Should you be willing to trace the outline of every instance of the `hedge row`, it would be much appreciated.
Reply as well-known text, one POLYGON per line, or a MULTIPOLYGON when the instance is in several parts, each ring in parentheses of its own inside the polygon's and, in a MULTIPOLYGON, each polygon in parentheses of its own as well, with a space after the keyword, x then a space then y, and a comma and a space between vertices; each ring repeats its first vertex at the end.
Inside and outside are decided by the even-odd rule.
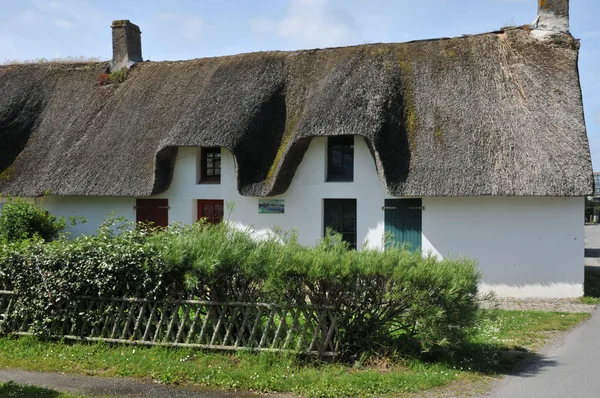
MULTIPOLYGON (((439 260, 401 249, 353 251, 337 235, 327 235, 316 247, 306 247, 297 243, 293 235, 256 239, 251 231, 240 231, 224 223, 216 226, 199 223, 189 226, 172 228, 150 234, 130 226, 116 234, 113 223, 106 222, 95 236, 83 236, 72 240, 62 239, 46 243, 39 239, 0 244, 0 285, 26 295, 17 310, 33 319, 33 331, 43 336, 52 319, 78 316, 68 310, 57 311, 58 303, 74 304, 76 296, 136 296, 162 300, 179 298, 224 301, 240 301, 327 305, 335 307, 338 312, 339 340, 346 352, 354 355, 381 347, 405 348, 407 342, 415 343, 422 350, 461 342, 473 324, 477 308, 477 289, 479 274, 473 262, 466 260, 439 260)), ((0 320, 0 328, 5 328, 9 320, 0 320)), ((78 308, 69 304, 60 308, 78 308)))

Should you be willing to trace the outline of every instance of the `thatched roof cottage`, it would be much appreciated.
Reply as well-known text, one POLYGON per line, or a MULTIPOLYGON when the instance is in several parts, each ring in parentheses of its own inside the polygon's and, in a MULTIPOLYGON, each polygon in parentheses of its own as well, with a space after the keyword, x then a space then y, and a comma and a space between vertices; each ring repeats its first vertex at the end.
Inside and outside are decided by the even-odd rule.
POLYGON ((382 247, 384 234, 438 256, 462 254, 479 260, 486 285, 502 294, 570 296, 580 294, 583 280, 583 197, 593 192, 591 160, 585 128, 577 62, 579 43, 568 31, 568 0, 539 1, 539 15, 534 24, 490 33, 445 39, 288 52, 264 52, 173 62, 143 62, 139 27, 127 21, 113 21, 113 60, 109 63, 0 65, 0 194, 36 198, 55 213, 86 217, 89 221, 74 232, 91 232, 110 211, 137 220, 190 223, 202 216, 217 223, 225 216, 234 222, 259 228, 296 228, 301 243, 314 244, 328 226, 338 230, 352 245, 382 247), (236 203, 227 212, 226 202, 236 203))

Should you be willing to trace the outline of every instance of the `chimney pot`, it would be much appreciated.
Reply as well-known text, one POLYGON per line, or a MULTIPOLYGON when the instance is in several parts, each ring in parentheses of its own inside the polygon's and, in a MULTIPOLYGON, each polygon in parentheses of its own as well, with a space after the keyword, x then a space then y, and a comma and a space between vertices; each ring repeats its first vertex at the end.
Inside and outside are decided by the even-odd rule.
POLYGON ((113 55, 110 67, 110 71, 116 71, 125 68, 129 68, 138 62, 143 62, 141 47, 141 32, 139 27, 128 20, 114 20, 111 25, 112 31, 112 39, 113 55))

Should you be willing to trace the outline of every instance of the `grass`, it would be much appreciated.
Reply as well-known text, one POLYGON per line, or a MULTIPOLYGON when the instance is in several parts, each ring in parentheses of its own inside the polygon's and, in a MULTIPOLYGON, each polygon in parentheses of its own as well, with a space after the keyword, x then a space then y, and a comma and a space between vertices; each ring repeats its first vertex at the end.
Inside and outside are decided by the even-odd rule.
POLYGON ((185 349, 150 348, 99 344, 75 344, 41 341, 34 338, 0 338, 0 367, 45 371, 73 372, 90 375, 109 376, 151 377, 162 383, 188 382, 214 388, 233 390, 250 390, 260 392, 290 392, 312 397, 365 396, 379 394, 393 394, 417 392, 455 383, 469 383, 513 370, 536 349, 558 332, 563 331, 588 318, 590 314, 576 314, 490 310, 481 312, 479 326, 470 343, 460 348, 453 356, 429 354, 419 358, 397 357, 391 358, 371 358, 352 364, 335 364, 310 362, 291 356, 245 353, 227 354, 185 349))
POLYGON ((61 393, 57 391, 49 389, 31 386, 20 385, 13 382, 0 382, 0 398, 32 398, 36 397, 59 398, 75 398, 78 396, 61 393))
POLYGON ((536 351, 558 332, 566 331, 576 324, 589 318, 591 314, 583 313, 571 313, 528 311, 490 311, 489 316, 482 318, 478 331, 472 341, 477 344, 494 344, 511 349, 523 351, 536 351))
POLYGON ((595 305, 600 304, 600 298, 596 297, 585 296, 581 296, 577 298, 576 301, 577 302, 581 304, 595 305))

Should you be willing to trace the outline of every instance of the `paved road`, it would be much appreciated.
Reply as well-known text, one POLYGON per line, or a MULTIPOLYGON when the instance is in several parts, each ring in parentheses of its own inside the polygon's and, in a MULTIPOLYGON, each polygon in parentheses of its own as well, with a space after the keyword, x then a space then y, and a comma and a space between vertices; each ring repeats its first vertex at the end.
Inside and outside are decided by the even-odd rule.
MULTIPOLYGON (((591 398, 600 397, 600 341, 600 307, 592 312, 593 317, 542 350, 522 371, 508 376, 496 383, 493 389, 483 397, 503 398, 538 397, 550 398, 554 397, 591 398)), ((600 225, 585 225, 585 269, 600 272, 600 225)))
POLYGON ((551 345, 546 347, 534 361, 519 373, 508 376, 496 383, 495 388, 489 393, 482 396, 498 398, 541 397, 548 398, 557 397, 596 398, 600 396, 600 375, 597 371, 600 367, 600 340, 598 336, 600 329, 600 309, 595 309, 591 319, 583 323, 551 345))
POLYGON ((598 267, 600 273, 600 224, 596 224, 594 225, 586 225, 585 228, 585 267, 598 267))

